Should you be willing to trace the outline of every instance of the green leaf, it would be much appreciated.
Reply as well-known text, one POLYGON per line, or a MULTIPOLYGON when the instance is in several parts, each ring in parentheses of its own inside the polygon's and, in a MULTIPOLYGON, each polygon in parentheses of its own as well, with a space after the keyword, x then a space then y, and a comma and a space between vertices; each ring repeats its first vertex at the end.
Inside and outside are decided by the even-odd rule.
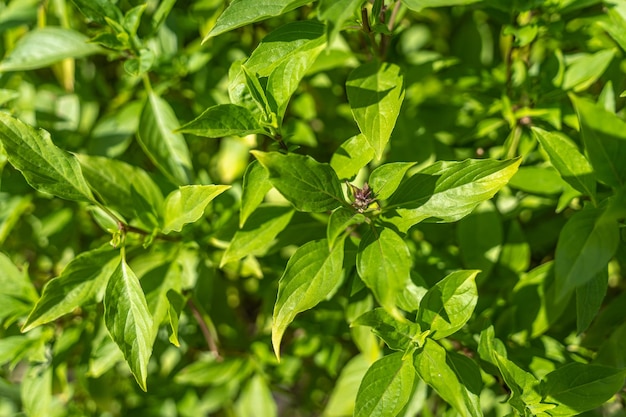
POLYGON ((542 382, 541 391, 544 396, 543 402, 557 404, 557 407, 550 410, 550 416, 570 416, 579 414, 599 407, 606 402, 623 387, 626 371, 622 369, 611 368, 597 365, 578 363, 568 363, 545 376, 542 382))
POLYGON ((351 179, 357 175, 359 171, 371 161, 375 155, 374 149, 368 144, 367 140, 362 133, 347 140, 340 145, 331 158, 330 164, 337 174, 340 179, 351 179))
POLYGON ((349 75, 346 85, 348 100, 355 120, 370 145, 374 150, 377 157, 381 158, 395 125, 404 97, 403 78, 397 65, 386 63, 380 66, 376 63, 368 63, 357 68, 349 75))
POLYGON ((213 199, 231 187, 227 185, 189 185, 187 186, 180 186, 178 190, 172 191, 166 198, 164 204, 163 233, 180 232, 185 224, 193 223, 202 217, 207 206, 213 199))
POLYGON ((277 406, 265 377, 257 373, 248 380, 243 387, 234 408, 239 416, 262 416, 273 417, 278 415, 277 406))
POLYGON ((75 157, 54 145, 48 132, 42 129, 38 130, 1 111, 0 116, 0 140, 7 154, 9 162, 18 170, 22 172, 28 183, 37 190, 55 195, 64 199, 80 201, 93 202, 94 198, 84 178, 79 164, 75 157))
POLYGON ((416 374, 410 360, 404 360, 402 351, 385 356, 374 363, 367 371, 362 381, 357 394, 354 413, 354 417, 381 417, 386 416, 393 417, 398 415, 410 399, 416 374))
POLYGON ((422 332, 418 324, 406 320, 401 321, 390 315, 384 308, 376 308, 365 313, 357 318, 351 325, 371 326, 373 332, 382 339, 391 350, 406 351, 419 345, 423 344, 423 340, 420 340, 422 332))
POLYGON ((224 254, 220 263, 220 268, 230 262, 237 261, 249 255, 262 255, 266 249, 273 245, 277 235, 287 227, 294 213, 293 208, 282 206, 264 206, 258 208, 250 217, 242 229, 237 231, 228 246, 224 254))
POLYGON ((32 364, 27 367, 21 387, 21 398, 25 415, 32 417, 46 417, 57 414, 58 410, 54 410, 53 405, 52 382, 53 384, 53 367, 49 364, 32 364))
POLYGON ((108 0, 71 0, 76 6, 87 18, 95 21, 103 25, 106 23, 105 16, 114 21, 121 20, 122 14, 118 7, 112 2, 108 0))
POLYGON ((411 256, 406 242, 392 230, 388 228, 372 229, 367 232, 362 239, 357 254, 357 272, 367 287, 371 289, 375 297, 384 308, 392 313, 396 308, 396 300, 410 278, 411 256))
POLYGON ((486 160, 467 160, 460 162, 440 161, 404 180, 388 201, 387 210, 393 209, 384 216, 402 231, 407 231, 411 226, 427 219, 433 219, 439 222, 451 222, 459 220, 470 213, 481 202, 489 199, 508 182, 518 169, 521 159, 518 158, 504 161, 486 160))
POLYGON ((180 316, 186 302, 186 298, 179 292, 172 289, 167 291, 166 296, 169 303, 168 317, 171 331, 171 333, 169 337, 169 341, 176 347, 180 347, 179 337, 178 339, 179 320, 180 316))
POLYGON ((377 199, 386 200, 395 192, 408 170, 416 164, 413 162, 397 162, 384 164, 376 168, 370 175, 368 182, 369 186, 374 192, 377 199))
POLYGON ((517 411, 523 416, 531 416, 536 415, 528 412, 540 407, 541 400, 541 396, 539 392, 539 382, 531 373, 527 372, 508 359, 497 351, 492 353, 504 381, 509 388, 511 393, 507 402, 517 411))
POLYGON ((275 188, 300 211, 317 212, 332 210, 344 204, 343 190, 336 174, 328 164, 320 163, 309 156, 294 154, 283 155, 277 152, 268 153, 257 151, 250 151, 268 171, 270 180, 275 188))
POLYGON ((137 209, 136 199, 132 195, 136 193, 147 202, 146 207, 152 211, 154 216, 161 216, 159 211, 164 199, 160 189, 147 172, 140 168, 131 165, 119 160, 103 157, 78 154, 77 157, 80 163, 85 178, 91 187, 105 205, 116 210, 125 217, 130 219, 136 217, 140 214, 137 209))
POLYGON ((559 132, 549 132, 533 126, 532 130, 536 138, 547 153, 553 166, 558 170, 562 178, 578 191, 591 198, 595 198, 596 184, 592 167, 584 155, 579 151, 577 146, 566 136, 559 132))
POLYGON ((343 242, 337 244, 330 252, 327 240, 310 241, 298 248, 288 261, 286 268, 279 281, 278 295, 273 314, 272 333, 272 342, 277 358, 280 354, 280 345, 284 332, 297 314, 310 309, 328 297, 341 281, 343 276, 342 270, 343 258, 343 242))
POLYGON ((340 207, 332 212, 327 225, 327 237, 331 250, 336 241, 342 234, 347 232, 347 230, 350 226, 363 223, 366 218, 363 214, 357 213, 354 209, 345 207, 340 207))
POLYGON ((203 137, 216 138, 227 136, 243 136, 255 133, 264 133, 264 129, 260 125, 257 119, 247 108, 234 104, 220 104, 208 108, 198 117, 182 126, 178 131, 184 133, 188 133, 203 137))
POLYGON ((445 349, 434 340, 427 338, 422 349, 416 351, 413 356, 414 366, 421 379, 430 386, 435 389, 439 396, 452 406, 463 417, 474 417, 483 415, 480 407, 478 395, 480 392, 472 392, 473 384, 463 384, 459 376, 451 366, 451 362, 445 349))
POLYGON ((49 281, 44 288, 42 295, 28 317, 21 330, 26 332, 40 325, 54 320, 89 302, 95 301, 105 287, 110 277, 117 265, 114 261, 118 259, 119 253, 107 245, 107 247, 81 253, 68 264, 59 276, 49 281))
POLYGON ((408 8, 417 12, 421 12, 423 8, 443 7, 459 5, 465 5, 475 3, 482 0, 402 0, 402 3, 406 5, 408 8))
POLYGON ((216 387, 230 383, 238 382, 246 378, 249 374, 249 360, 236 357, 226 358, 223 360, 216 359, 213 354, 202 356, 181 370, 176 376, 174 380, 175 384, 186 384, 194 386, 209 386, 216 387))
POLYGON ((470 269, 478 269, 482 271, 480 275, 481 279, 487 279, 498 260, 502 248, 503 240, 503 229, 501 217, 493 203, 489 201, 485 201, 478 206, 477 209, 459 221, 457 225, 457 235, 461 257, 464 267, 470 269), (480 239, 475 238, 480 235, 480 239))
POLYGON ((576 301, 577 333, 580 334, 586 330, 596 316, 601 307, 608 288, 608 278, 606 269, 601 271, 590 280, 576 289, 576 301))
POLYGON ((358 388, 364 376, 371 364, 363 354, 358 354, 350 359, 343 368, 331 393, 323 413, 322 417, 343 417, 353 415, 358 388))
POLYGON ((467 271, 459 270, 451 273, 429 290, 421 301, 417 316, 417 322, 421 324, 424 330, 429 329, 431 337, 437 340, 453 334, 462 328, 471 317, 478 300, 477 288, 475 281, 476 276, 480 271, 467 271))
POLYGON ((269 172, 256 160, 250 163, 244 172, 242 188, 241 207, 240 212, 239 227, 242 227, 250 216, 263 201, 266 194, 272 188, 272 184, 269 179, 269 172))
POLYGON ((26 272, 20 272, 11 260, 4 253, 0 252, 0 283, 0 288, 3 288, 0 292, 0 304, 2 308, 0 312, 0 320, 9 319, 6 321, 11 321, 19 316, 27 314, 31 309, 33 304, 37 301, 38 295, 26 272))
POLYGON ((267 19, 274 16, 278 16, 283 14, 309 3, 309 0, 264 0, 260 1, 254 0, 233 0, 217 20, 215 25, 202 41, 204 43, 209 39, 236 28, 267 19))
POLYGON ((574 96, 570 96, 578 115, 581 128, 581 133, 587 154, 592 165, 597 179, 612 187, 623 187, 626 183, 626 166, 623 162, 626 157, 626 123, 617 116, 592 102, 574 96))
POLYGON ((590 209, 586 208, 572 216, 567 222, 560 233, 555 255, 555 267, 557 294, 560 298, 574 291, 577 287, 586 283, 602 270, 607 268, 608 263, 615 253, 619 244, 620 238, 618 226, 614 219, 603 209, 590 209))
POLYGON ((106 288, 104 300, 104 313, 106 326, 112 338, 121 350, 130 369, 140 387, 145 391, 147 390, 146 382, 148 362, 152 352, 152 347, 155 335, 153 331, 153 321, 148 308, 146 300, 138 279, 134 273, 126 263, 123 256, 111 277, 106 288))
POLYGON ((566 90, 572 89, 577 92, 584 91, 600 78, 611 62, 615 54, 615 50, 609 49, 605 49, 593 54, 586 54, 577 58, 572 64, 568 66, 565 72, 562 88, 566 90))
POLYGON ((179 123, 173 110, 167 102, 151 91, 148 97, 140 118, 137 137, 139 143, 144 151, 161 172, 173 182, 178 185, 189 184, 189 172, 192 168, 189 151, 182 134, 173 132, 179 127, 179 123))
POLYGON ((47 67, 66 58, 78 58, 101 52, 100 48, 94 44, 88 43, 88 39, 85 35, 70 29, 58 27, 44 27, 35 29, 25 34, 17 43, 12 51, 0 63, 0 72, 15 71, 24 71, 47 67))
POLYGON ((328 40, 330 45, 336 38, 340 31, 344 29, 343 27, 346 22, 360 14, 361 7, 365 0, 321 0, 319 4, 318 11, 319 19, 328 25, 328 40))

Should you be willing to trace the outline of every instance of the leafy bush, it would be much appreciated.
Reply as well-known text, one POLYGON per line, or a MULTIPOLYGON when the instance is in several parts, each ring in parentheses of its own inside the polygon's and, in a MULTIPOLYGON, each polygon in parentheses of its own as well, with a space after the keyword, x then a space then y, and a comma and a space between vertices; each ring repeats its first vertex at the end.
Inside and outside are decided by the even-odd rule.
POLYGON ((624 415, 625 332, 621 270, 626 259, 620 229, 626 213, 626 130, 623 108, 626 3, 619 0, 395 0, 269 0, 197 1, 13 0, 0 9, 4 59, 0 62, 1 100, 0 285, 0 414, 36 416, 416 416, 521 416, 624 415))

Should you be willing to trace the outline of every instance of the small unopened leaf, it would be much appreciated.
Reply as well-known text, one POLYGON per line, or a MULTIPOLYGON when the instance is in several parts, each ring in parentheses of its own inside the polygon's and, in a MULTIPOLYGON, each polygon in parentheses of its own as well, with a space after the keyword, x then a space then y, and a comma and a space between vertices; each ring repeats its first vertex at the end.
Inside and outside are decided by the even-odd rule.
POLYGON ((389 311, 394 311, 396 307, 396 299, 405 287, 406 280, 410 280, 411 256, 407 244, 399 235, 389 228, 383 228, 369 231, 362 239, 357 254, 357 270, 360 277, 363 281, 372 291, 379 303, 389 311))
POLYGON ((459 220, 468 214, 481 202, 489 199, 508 182, 518 169, 521 159, 517 158, 505 161, 487 160, 467 160, 460 162, 438 162, 402 181, 399 187, 388 201, 386 218, 402 231, 407 231, 411 226, 427 219, 435 220, 439 222, 451 222, 459 220))
POLYGON ((9 162, 18 170, 22 172, 27 181, 33 188, 65 199, 90 202, 95 201, 92 193, 84 178, 79 164, 76 158, 72 155, 54 145, 48 132, 42 129, 38 130, 0 111, 0 140, 7 154, 9 162))
POLYGON ((264 131, 256 118, 247 108, 234 104, 221 104, 207 108, 199 117, 182 126, 178 131, 204 137, 217 138, 232 135, 239 136, 243 136, 254 133, 263 133, 264 131))
POLYGON ((437 340, 449 336, 462 328, 471 317, 478 300, 475 278, 479 271, 463 270, 453 272, 440 281, 426 293, 421 301, 417 317, 418 321, 424 329, 430 329, 432 337, 437 340))
POLYGON ((404 352, 397 352, 385 356, 374 363, 367 371, 362 381, 357 394, 354 413, 355 417, 390 416, 397 416, 408 402, 411 396, 416 373, 410 358, 404 360, 404 352))
POLYGON ((288 261, 285 271, 280 279, 277 300, 274 308, 272 330, 272 342, 277 358, 280 354, 280 343, 285 330, 298 313, 308 310, 327 298, 340 282, 342 278, 343 250, 343 242, 339 243, 330 251, 328 241, 324 240, 311 241, 298 248, 288 261))
POLYGON ((152 347, 155 335, 152 329, 153 323, 142 288, 137 277, 127 264, 122 258, 108 282, 104 299, 104 306, 105 324, 112 338, 121 350, 126 361, 139 386, 145 391, 147 390, 146 382, 148 362, 152 352, 152 347))
POLYGON ((44 288, 42 295, 28 317, 22 328, 23 333, 33 328, 56 319, 70 312, 88 302, 93 302, 95 298, 105 287, 116 265, 114 261, 119 257, 119 253, 109 247, 105 247, 80 254, 68 264, 59 276, 49 281, 44 288))
POLYGON ((380 158, 388 142, 396 122, 404 97, 403 78, 397 65, 385 63, 380 66, 376 63, 368 63, 357 68, 351 73, 346 84, 348 99, 355 119, 360 129, 375 152, 376 156, 380 158))
POLYGON ((257 159, 269 172, 269 178, 276 189, 300 211, 319 212, 335 209, 344 202, 343 194, 340 182, 332 168, 327 164, 317 162, 309 156, 294 154, 283 155, 277 152, 268 153, 257 151, 251 151, 257 159))
POLYGON ((67 28, 57 27, 44 27, 35 29, 25 34, 17 43, 15 47, 5 59, 0 62, 0 72, 33 70, 46 67, 67 58, 78 58, 103 51, 97 46, 88 42, 88 38, 83 34, 67 28))
POLYGON ((192 168, 189 150, 182 134, 175 132, 179 125, 178 120, 173 110, 167 102, 154 93, 150 93, 148 97, 141 115, 138 130, 138 141, 144 151, 152 161, 165 176, 178 186, 190 183, 189 172, 192 168))
POLYGON ((190 185, 188 186, 182 186, 168 195, 164 203, 164 220, 162 229, 164 233, 168 233, 172 231, 180 232, 185 224, 192 223, 200 219, 209 203, 216 197, 231 187, 226 185, 190 185))
POLYGON ((240 27, 272 17, 281 15, 309 3, 309 0, 233 0, 226 9, 220 16, 212 29, 203 40, 204 42, 211 38, 236 28, 240 27))

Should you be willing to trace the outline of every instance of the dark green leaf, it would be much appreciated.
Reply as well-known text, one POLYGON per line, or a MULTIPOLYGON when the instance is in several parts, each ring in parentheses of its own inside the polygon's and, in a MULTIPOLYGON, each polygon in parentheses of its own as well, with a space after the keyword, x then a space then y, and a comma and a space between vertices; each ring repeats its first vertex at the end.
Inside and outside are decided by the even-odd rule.
POLYGON ((54 145, 48 132, 42 129, 38 130, 1 111, 0 116, 0 140, 8 156, 9 162, 22 173, 30 185, 37 190, 55 195, 64 199, 91 202, 95 200, 84 178, 79 164, 75 157, 54 145))
POLYGON ((309 156, 293 154, 284 155, 277 152, 268 153, 257 151, 251 152, 268 171, 270 180, 276 189, 300 211, 319 212, 332 210, 344 203, 343 192, 336 174, 328 164, 319 163, 309 156))
POLYGON ((334 210, 329 219, 327 227, 327 237, 330 247, 334 246, 335 241, 344 233, 346 233, 349 227, 356 224, 362 224, 365 220, 365 215, 356 212, 353 208, 339 207, 338 209, 334 210))
POLYGON ((480 275, 481 279, 487 279, 493 268, 498 260, 502 249, 503 239, 503 233, 502 220, 493 203, 489 201, 485 201, 478 206, 476 210, 459 221, 457 227, 457 236, 459 244, 460 252, 464 267, 470 269, 478 269, 482 271, 480 275), (480 239, 475 238, 480 235, 480 239))
POLYGON ((327 298, 342 280, 343 249, 343 243, 336 244, 331 252, 327 241, 323 239, 318 241, 311 241, 301 246, 291 257, 279 282, 277 301, 274 307, 272 330, 272 342, 277 358, 280 354, 280 344, 284 333, 286 329, 298 313, 308 310, 327 298))
POLYGON ((38 298, 37 292, 31 282, 26 272, 20 272, 10 259, 4 253, 0 252, 0 283, 0 288, 3 288, 0 292, 0 304, 2 308, 0 312, 0 321, 6 319, 11 320, 28 313, 38 298))
POLYGON ((608 288, 608 280, 607 271, 603 270, 586 283, 576 288, 577 329, 577 333, 579 334, 586 330, 591 322, 596 316, 601 307, 608 288))
POLYGON ((465 5, 475 3, 482 0, 401 0, 408 8, 417 12, 421 12, 423 8, 441 7, 451 6, 458 5, 465 5))
POLYGON ((415 376, 415 371, 410 360, 405 360, 401 351, 385 356, 374 363, 367 371, 361 383, 356 399, 354 417, 370 417, 397 416, 408 402, 412 393, 415 376))

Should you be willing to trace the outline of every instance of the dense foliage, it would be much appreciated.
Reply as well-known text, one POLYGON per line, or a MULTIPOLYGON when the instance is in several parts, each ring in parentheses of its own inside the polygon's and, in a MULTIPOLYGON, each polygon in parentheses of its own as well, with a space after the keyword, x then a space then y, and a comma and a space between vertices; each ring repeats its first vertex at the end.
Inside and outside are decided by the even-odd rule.
POLYGON ((268 416, 625 416, 626 332, 622 270, 626 262, 621 228, 626 214, 626 127, 623 98, 626 39, 626 0, 233 0, 228 4, 220 0, 16 0, 0 2, 0 30, 3 36, 0 80, 0 416, 268 416))

